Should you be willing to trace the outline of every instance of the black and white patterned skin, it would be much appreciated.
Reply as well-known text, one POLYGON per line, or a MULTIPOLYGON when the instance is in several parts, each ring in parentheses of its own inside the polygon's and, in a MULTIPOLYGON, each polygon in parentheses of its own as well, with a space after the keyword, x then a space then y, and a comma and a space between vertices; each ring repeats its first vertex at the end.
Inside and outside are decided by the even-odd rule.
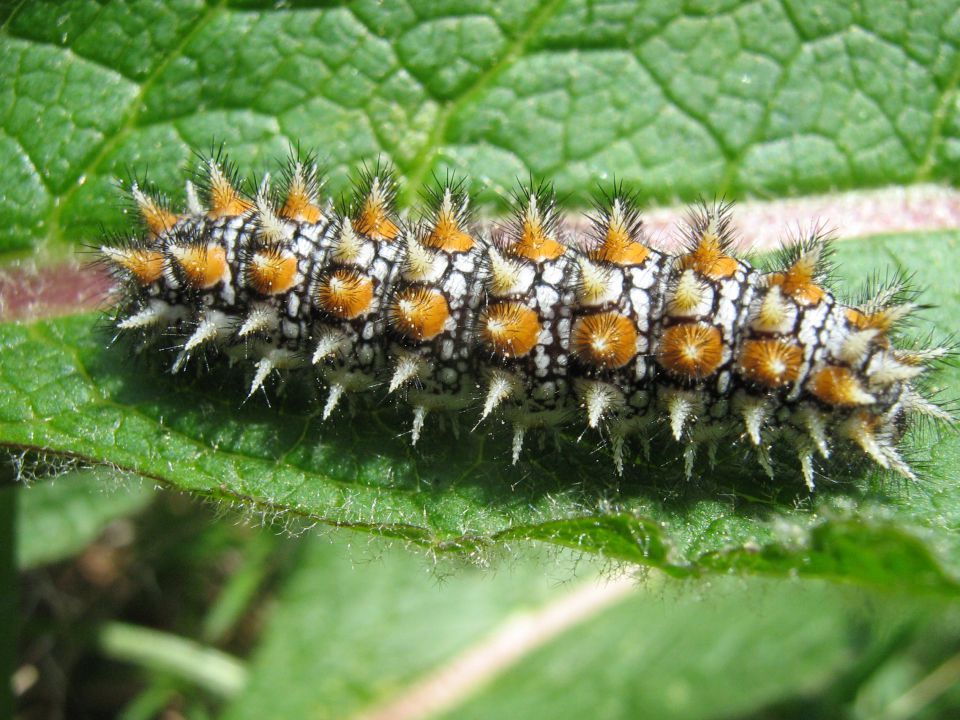
POLYGON ((781 266, 765 273, 732 255, 733 235, 728 205, 694 207, 681 233, 686 246, 674 255, 651 247, 632 196, 620 188, 600 200, 587 232, 562 223, 549 185, 519 185, 512 215, 503 223, 476 223, 462 182, 450 177, 425 193, 424 207, 398 213, 396 179, 388 168, 362 171, 351 196, 337 206, 322 197, 311 159, 294 156, 273 189, 268 178, 246 195, 220 158, 205 160, 201 194, 188 182, 186 208, 176 214, 159 198, 134 185, 133 196, 145 222, 128 237, 105 239, 101 254, 118 279, 117 332, 143 336, 142 346, 169 352, 174 373, 196 362, 206 369, 223 360, 248 366, 251 393, 268 392, 290 372, 314 375, 326 419, 345 397, 365 391, 390 394, 413 407, 413 442, 418 441, 429 413, 476 413, 477 432, 492 432, 506 421, 514 430, 514 461, 521 457, 524 434, 530 428, 588 425, 598 441, 609 443, 618 472, 631 460, 631 448, 648 450, 651 437, 680 443, 688 477, 695 472, 698 448, 711 457, 719 443, 743 443, 772 475, 769 450, 780 443, 795 449, 806 483, 812 490, 817 466, 838 447, 853 448, 882 467, 913 478, 897 444, 912 417, 925 416, 949 422, 950 414, 919 391, 917 378, 950 352, 946 347, 901 347, 900 325, 914 307, 913 294, 899 277, 857 307, 845 306, 827 287, 828 244, 813 231, 785 253, 781 266), (490 309, 498 303, 510 306, 494 318, 490 309))

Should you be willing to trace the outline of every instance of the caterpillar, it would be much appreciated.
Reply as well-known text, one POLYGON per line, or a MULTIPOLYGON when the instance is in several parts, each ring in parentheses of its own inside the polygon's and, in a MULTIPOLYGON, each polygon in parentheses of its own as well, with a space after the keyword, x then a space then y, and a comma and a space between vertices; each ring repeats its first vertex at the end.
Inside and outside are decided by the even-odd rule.
POLYGON ((194 362, 207 369, 218 357, 247 364, 250 398, 274 375, 311 372, 326 390, 321 417, 330 418, 346 396, 375 389, 400 399, 412 408, 411 440, 416 445, 429 413, 474 412, 479 425, 496 417, 513 428, 512 460, 518 462, 527 431, 579 423, 602 435, 621 474, 632 449, 649 456, 652 438, 678 443, 689 480, 701 447, 712 461, 720 443, 743 445, 772 479, 771 449, 783 443, 795 452, 805 485, 813 492, 817 464, 842 447, 908 479, 916 477, 898 445, 910 421, 922 416, 950 422, 952 413, 921 392, 922 374, 951 352, 948 346, 901 339, 900 327, 919 305, 907 278, 898 273, 855 304, 843 304, 829 288, 830 240, 816 227, 785 245, 776 266, 765 271, 735 256, 730 204, 701 202, 690 209, 678 254, 656 249, 647 234, 636 197, 619 183, 600 195, 582 230, 562 222, 553 188, 547 183, 519 182, 506 223, 478 223, 464 179, 448 175, 424 191, 422 207, 400 214, 396 172, 380 163, 358 170, 350 194, 336 203, 321 197, 322 179, 314 156, 293 150, 276 183, 267 175, 246 189, 235 166, 219 151, 204 157, 186 187, 186 207, 175 213, 166 197, 146 182, 132 182, 128 193, 140 222, 131 232, 106 236, 96 249, 116 280, 115 327, 118 335, 135 336, 140 346, 170 352, 172 373, 194 362))

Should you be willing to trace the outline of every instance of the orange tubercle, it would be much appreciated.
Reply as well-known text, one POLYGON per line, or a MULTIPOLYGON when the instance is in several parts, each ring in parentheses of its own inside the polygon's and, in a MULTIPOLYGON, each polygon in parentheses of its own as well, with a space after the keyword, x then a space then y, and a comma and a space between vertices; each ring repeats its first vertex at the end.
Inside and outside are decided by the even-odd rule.
POLYGON ((317 290, 317 300, 322 309, 334 316, 348 320, 354 319, 365 313, 371 308, 373 297, 373 285, 372 280, 361 275, 354 270, 339 268, 326 276, 320 283, 317 290))
POLYGON ((207 213, 208 217, 215 219, 225 217, 241 215, 253 209, 253 204, 243 198, 223 175, 215 174, 211 177, 210 194, 210 207, 207 213))
POLYGON ((892 319, 888 313, 882 310, 874 313, 867 313, 855 308, 847 308, 844 313, 848 321, 857 331, 876 330, 878 334, 874 341, 877 346, 886 348, 890 346, 890 340, 887 334, 893 325, 892 319))
POLYGON ((378 193, 372 193, 366 197, 360 212, 353 222, 353 227, 355 231, 377 241, 392 241, 399 235, 399 227, 389 218, 388 209, 378 193))
POLYGON ((885 308, 872 313, 867 313, 855 308, 848 308, 844 311, 849 323, 859 330, 873 329, 878 330, 882 334, 889 332, 893 327, 898 319, 903 316, 890 312, 890 309, 896 310, 896 308, 885 308))
POLYGON ((576 354, 587 363, 602 369, 613 369, 625 366, 636 354, 637 330, 635 324, 628 318, 616 312, 605 312, 585 316, 577 321, 572 332, 572 346, 576 354))
POLYGON ((769 286, 779 285, 784 294, 805 305, 816 305, 820 303, 826 293, 816 282, 816 271, 818 254, 813 253, 806 253, 798 259, 786 270, 769 276, 769 286))
POLYGON ((509 254, 535 262, 539 262, 556 259, 565 253, 565 246, 548 236, 542 222, 534 218, 526 218, 523 223, 523 229, 520 239, 508 248, 509 254))
POLYGON ((807 386, 810 391, 816 398, 829 405, 847 407, 873 403, 875 398, 865 391, 859 379, 849 368, 838 366, 828 366, 818 371, 811 379, 807 386))
POLYGON ((149 198, 139 204, 139 210, 150 236, 154 238, 173 227, 178 222, 178 217, 174 214, 155 201, 149 198))
POLYGON ((313 202, 303 187, 291 187, 283 206, 280 211, 279 215, 290 220, 314 224, 319 222, 323 219, 323 215, 319 207, 313 202))
POLYGON ((271 295, 285 293, 296 283, 297 261, 295 256, 290 252, 277 249, 264 249, 253 254, 247 270, 247 283, 262 295, 271 295))
POLYGON ((769 278, 769 286, 780 286, 784 294, 804 305, 818 305, 825 295, 825 291, 812 280, 804 280, 793 275, 788 271, 783 273, 774 273, 769 278))
POLYGON ((419 341, 430 340, 441 333, 449 316, 449 307, 445 298, 441 293, 425 288, 417 288, 402 290, 394 299, 390 308, 390 317, 395 328, 406 337, 419 341))
POLYGON ((803 350, 798 346, 781 340, 765 339, 763 340, 749 340, 744 343, 740 354, 739 365, 742 374, 753 381, 770 388, 779 388, 794 383, 798 376, 803 360, 803 350))
POLYGON ((149 285, 161 277, 164 267, 164 257, 160 251, 144 248, 119 249, 106 247, 102 249, 103 254, 113 262, 127 270, 141 285, 149 285))
POLYGON ((657 360, 664 368, 679 375, 683 375, 693 378, 701 378, 709 375, 716 371, 722 361, 723 349, 722 335, 716 327, 699 323, 685 323, 670 327, 663 334, 657 360))
POLYGON ((223 280, 227 274, 227 266, 225 249, 219 245, 211 244, 206 246, 194 245, 184 247, 174 246, 169 251, 182 271, 187 284, 196 289, 209 289, 223 280))
POLYGON ((847 308, 845 311, 845 315, 848 321, 855 327, 860 330, 867 329, 871 327, 870 317, 858 309, 854 308, 847 308))
POLYGON ((597 248, 589 252, 589 256, 592 260, 614 264, 620 266, 640 265, 649 255, 649 249, 641 243, 632 240, 626 228, 620 222, 610 222, 603 243, 597 248))
POLYGON ((453 253, 459 253, 468 251, 474 247, 475 241, 470 235, 462 231, 456 218, 452 213, 441 212, 434 227, 424 240, 423 245, 430 248, 453 253))
POLYGON ((481 336, 488 346, 503 357, 510 358, 520 357, 527 354, 536 346, 540 332, 539 319, 535 311, 519 303, 499 303, 486 307, 481 314, 479 323, 481 336))
POLYGON ((730 277, 734 275, 738 266, 737 261, 723 251, 719 238, 711 232, 705 232, 698 243, 696 248, 679 258, 678 265, 680 270, 692 269, 698 273, 712 279, 721 279, 730 277))

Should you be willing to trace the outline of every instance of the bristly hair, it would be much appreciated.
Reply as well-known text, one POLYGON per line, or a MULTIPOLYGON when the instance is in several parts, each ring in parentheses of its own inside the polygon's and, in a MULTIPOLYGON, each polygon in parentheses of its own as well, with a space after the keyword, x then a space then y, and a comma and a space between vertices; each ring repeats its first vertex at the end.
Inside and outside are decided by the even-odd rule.
POLYGON ((281 167, 280 173, 281 179, 280 186, 284 195, 288 193, 295 176, 298 164, 303 170, 303 180, 309 194, 315 197, 315 201, 319 202, 319 195, 325 181, 326 173, 326 163, 320 163, 318 153, 312 149, 304 151, 299 142, 289 147, 287 156, 278 163, 281 167))
POLYGON ((186 227, 178 225, 167 234, 167 240, 164 247, 193 247, 206 249, 210 243, 210 228, 204 228, 198 233, 196 227, 186 227))
POLYGON ((455 210, 455 216, 458 223, 462 226, 467 226, 473 222, 475 213, 468 187, 466 178, 448 169, 443 180, 434 173, 432 175, 432 183, 424 186, 420 194, 425 206, 420 214, 423 221, 435 220, 443 201, 446 191, 450 191, 455 210))
POLYGON ((586 216, 590 226, 587 232, 592 242, 598 245, 603 243, 606 238, 606 230, 611 219, 614 202, 619 200, 623 208, 625 228, 628 236, 631 241, 647 244, 646 231, 639 204, 639 192, 625 187, 623 181, 619 181, 614 177, 610 186, 603 186, 598 184, 591 201, 593 208, 593 213, 586 216))
POLYGON ((372 167, 366 163, 362 164, 353 182, 354 191, 362 198, 370 192, 374 179, 379 178, 385 204, 393 206, 396 200, 398 188, 397 173, 396 169, 392 162, 383 158, 382 156, 378 156, 376 162, 372 167))
POLYGON ((937 331, 930 329, 919 335, 906 335, 897 339, 897 353, 917 355, 917 359, 928 365, 943 363, 950 365, 954 364, 960 356, 960 333, 954 332, 941 336, 937 331))
POLYGON ((732 227, 732 211, 733 203, 722 198, 714 200, 710 205, 701 197, 687 212, 680 245, 688 251, 692 251, 696 249, 705 233, 712 228, 714 233, 718 239, 720 250, 725 253, 733 252, 738 244, 739 240, 732 227))
MULTIPOLYGON (((401 216, 396 209, 399 181, 384 157, 356 169, 335 213, 330 200, 320 198, 316 155, 293 145, 270 186, 243 183, 220 145, 202 156, 198 185, 212 205, 203 209, 191 185, 185 210, 174 213, 145 176, 132 179, 151 200, 135 194, 148 225, 128 234, 103 234, 101 253, 123 292, 113 324, 176 358, 174 368, 211 363, 218 354, 256 364, 248 397, 279 369, 312 385, 318 377, 331 390, 322 413, 326 419, 342 396, 384 384, 414 408, 414 435, 418 436, 427 411, 478 409, 513 429, 512 455, 518 461, 525 430, 580 419, 599 442, 609 444, 619 473, 633 448, 649 455, 650 442, 663 440, 664 463, 681 457, 688 480, 720 450, 741 458, 754 457, 779 487, 780 459, 799 457, 799 470, 809 490, 836 466, 837 455, 914 478, 898 438, 913 420, 951 423, 957 404, 944 403, 928 369, 958 355, 957 336, 941 339, 923 325, 900 336, 899 322, 922 301, 908 273, 875 273, 858 292, 855 307, 841 301, 825 286, 832 271, 830 239, 822 226, 798 227, 766 276, 740 259, 728 202, 708 197, 688 211, 686 226, 676 232, 689 252, 651 249, 636 192, 617 177, 597 187, 588 224, 565 224, 552 184, 529 176, 507 194, 512 208, 492 230, 474 225, 468 180, 440 169, 420 193, 425 203, 401 216), (353 223, 355 238, 342 231, 353 223)), ((739 459, 729 474, 744 475, 739 459)))
POLYGON ((93 256, 88 264, 95 268, 101 268, 116 281, 124 282, 131 279, 130 272, 103 254, 102 248, 107 247, 123 250, 139 250, 143 249, 162 250, 162 246, 142 232, 137 232, 108 230, 101 225, 99 235, 99 240, 96 244, 86 243, 81 245, 83 253, 93 256))
POLYGON ((770 262, 764 263, 763 269, 776 272, 790 267, 810 251, 817 250, 818 254, 813 280, 822 287, 831 288, 836 284, 836 266, 834 260, 835 251, 833 230, 828 228, 821 222, 812 223, 807 230, 797 227, 792 236, 781 241, 781 246, 771 254, 770 262))
POLYGON ((254 171, 249 174, 249 179, 245 184, 244 188, 238 190, 248 202, 255 203, 261 196, 269 202, 271 208, 276 208, 280 198, 280 193, 269 172, 265 172, 261 174, 254 171))
MULTIPOLYGON (((873 312, 894 306, 915 302, 921 295, 921 289, 915 284, 915 274, 906 272, 899 268, 887 269, 875 271, 847 298, 849 304, 865 312, 873 312)), ((917 305, 917 309, 927 309, 930 305, 917 305)))
POLYGON ((162 191, 156 183, 151 180, 147 169, 138 170, 129 165, 124 168, 123 176, 125 180, 118 178, 113 183, 118 190, 117 197, 117 203, 123 213, 136 218, 138 226, 142 231, 147 229, 146 222, 134 197, 134 188, 136 188, 155 203, 160 210, 172 213, 172 203, 168 195, 162 191))
POLYGON ((386 206, 395 214, 398 191, 398 183, 396 169, 392 162, 378 155, 373 165, 365 161, 359 165, 350 178, 349 188, 337 198, 334 209, 338 216, 351 217, 361 207, 364 200, 370 192, 374 178, 379 178, 381 182, 381 188, 386 206))
POLYGON ((517 187, 511 191, 512 205, 512 211, 510 219, 500 229, 512 238, 517 239, 522 235, 527 212, 531 203, 531 198, 535 198, 537 207, 541 218, 541 226, 548 235, 556 235, 560 228, 561 218, 554 187, 548 180, 536 180, 531 173, 526 183, 517 177, 517 187))
MULTIPOLYGON (((195 228, 185 228, 178 226, 166 235, 164 248, 195 248, 202 253, 201 257, 205 258, 210 248, 210 230, 205 228, 198 233, 195 228)), ((182 286, 181 291, 189 293, 201 291, 192 290, 189 283, 185 281, 185 276, 178 263, 174 262, 168 265, 181 282, 182 286)))
POLYGON ((163 244, 159 238, 153 239, 144 233, 124 231, 108 230, 102 229, 100 242, 95 246, 89 246, 93 249, 97 249, 102 246, 116 247, 122 249, 152 249, 163 250, 163 244))
POLYGON ((213 142, 207 154, 196 149, 193 154, 197 161, 190 174, 203 205, 209 208, 212 203, 212 189, 210 172, 211 163, 217 166, 230 185, 242 196, 249 198, 256 193, 256 185, 251 189, 245 177, 240 174, 238 164, 232 160, 225 150, 225 144, 213 142))

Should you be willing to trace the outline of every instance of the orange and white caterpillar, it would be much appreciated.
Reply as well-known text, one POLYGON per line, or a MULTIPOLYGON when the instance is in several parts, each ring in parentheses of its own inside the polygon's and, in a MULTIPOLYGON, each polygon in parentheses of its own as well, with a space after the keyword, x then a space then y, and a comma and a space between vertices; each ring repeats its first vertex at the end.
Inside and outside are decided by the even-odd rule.
POLYGON ((351 196, 337 207, 322 198, 314 159, 293 154, 276 189, 267 176, 251 194, 242 192, 230 164, 218 155, 204 160, 197 184, 187 182, 186 209, 175 214, 162 197, 134 184, 131 192, 143 225, 132 235, 105 240, 99 251, 119 281, 118 332, 141 334, 147 346, 172 348, 174 373, 200 356, 208 365, 217 355, 249 364, 252 396, 273 373, 313 372, 326 391, 322 414, 326 420, 347 394, 375 390, 399 397, 412 408, 412 440, 416 444, 429 412, 475 410, 479 421, 497 417, 513 426, 513 462, 520 457, 525 433, 532 428, 580 423, 603 432, 611 443, 616 469, 622 472, 631 438, 648 453, 651 436, 664 435, 681 444, 687 478, 694 472, 697 449, 704 446, 711 459, 720 443, 743 443, 772 477, 770 449, 783 442, 795 450, 807 486, 813 490, 816 457, 826 459, 837 446, 858 449, 878 465, 908 478, 914 477, 897 444, 912 416, 951 420, 949 412, 923 395, 915 382, 948 348, 897 345, 897 327, 916 306, 903 278, 894 279, 857 307, 841 304, 826 286, 829 246, 815 231, 785 250, 779 268, 766 273, 733 256, 729 206, 700 204, 691 210, 679 255, 651 248, 634 197, 618 186, 598 202, 586 232, 562 224, 550 185, 521 185, 508 223, 482 226, 474 221, 464 183, 448 178, 426 192, 424 206, 401 216, 396 208, 397 183, 391 170, 378 166, 360 173, 351 196))

